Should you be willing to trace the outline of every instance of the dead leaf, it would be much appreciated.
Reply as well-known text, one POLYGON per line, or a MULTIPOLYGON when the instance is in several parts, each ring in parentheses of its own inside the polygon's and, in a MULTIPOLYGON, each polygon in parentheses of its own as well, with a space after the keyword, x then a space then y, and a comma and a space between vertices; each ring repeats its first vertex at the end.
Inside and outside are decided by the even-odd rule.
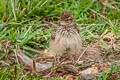
POLYGON ((88 80, 91 79, 93 79, 98 73, 98 67, 97 66, 93 66, 93 67, 87 69, 80 72, 79 74, 80 78, 84 78, 88 80))
POLYGON ((114 49, 114 50, 119 47, 119 45, 117 41, 117 39, 114 35, 113 32, 111 32, 109 33, 104 35, 103 38, 104 40, 110 48, 114 49))
POLYGON ((35 62, 27 56, 23 54, 21 50, 16 51, 18 52, 17 56, 18 56, 19 61, 23 64, 27 65, 34 70, 36 70, 37 74, 38 73, 51 68, 52 67, 52 63, 41 64, 37 62, 35 62), (32 68, 35 67, 34 69, 32 68), (33 64, 34 64, 34 65, 33 66, 33 64))
POLYGON ((74 80, 75 76, 74 76, 70 74, 66 75, 65 76, 66 80, 74 80))

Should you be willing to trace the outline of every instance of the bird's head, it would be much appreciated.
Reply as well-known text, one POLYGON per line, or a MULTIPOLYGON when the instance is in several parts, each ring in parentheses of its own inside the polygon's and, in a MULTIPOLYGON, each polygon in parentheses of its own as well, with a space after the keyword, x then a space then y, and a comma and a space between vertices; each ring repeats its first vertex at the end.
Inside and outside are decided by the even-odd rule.
POLYGON ((71 11, 64 11, 61 15, 60 19, 60 23, 63 25, 68 25, 73 23, 71 22, 75 22, 75 20, 71 11))

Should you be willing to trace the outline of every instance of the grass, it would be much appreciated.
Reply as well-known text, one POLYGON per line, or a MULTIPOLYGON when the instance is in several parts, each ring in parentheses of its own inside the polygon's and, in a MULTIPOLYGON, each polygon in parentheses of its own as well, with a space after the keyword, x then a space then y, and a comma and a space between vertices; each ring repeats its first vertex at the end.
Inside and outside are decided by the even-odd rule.
MULTIPOLYGON (((31 57, 35 57, 34 55, 29 52, 29 51, 34 52, 39 54, 43 54, 43 49, 47 48, 48 50, 48 45, 50 41, 50 33, 53 27, 54 27, 54 23, 57 22, 61 12, 68 10, 72 11, 75 18, 77 22, 78 26, 78 27, 80 30, 80 36, 82 37, 83 41, 87 41, 100 40, 101 38, 101 42, 106 45, 102 37, 97 37, 101 35, 102 35, 104 31, 108 29, 108 32, 106 33, 113 32, 114 36, 119 36, 120 34, 120 2, 117 0, 109 0, 107 5, 106 3, 106 7, 105 14, 104 16, 103 9, 103 3, 98 0, 51 0, 4 0, 0 0, 0 42, 2 43, 3 40, 9 40, 14 46, 14 50, 12 50, 12 51, 16 50, 16 46, 20 46, 21 48, 25 49, 25 54, 31 57), (46 19, 48 19, 48 25, 46 19), (51 25, 50 26, 50 27, 47 26, 51 25)), ((4 69, 2 69, 0 67, 0 80, 13 78, 13 72, 12 72, 14 68, 15 67, 11 66, 10 65, 4 74, 4 69), (7 75, 6 78, 4 78, 6 74, 7 75)), ((3 53, 2 58, 0 55, 0 60, 2 60, 5 56, 3 53)), ((37 75, 36 77, 29 78, 31 79, 38 79, 37 75)), ((18 73, 19 74, 23 75, 22 74, 19 70, 18 73)), ((27 77, 23 79, 27 79, 29 77, 27 77)), ((56 78, 53 80, 57 80, 57 78, 56 78)), ((100 79, 98 80, 103 80, 103 77, 102 79, 100 79)), ((117 39, 120 41, 120 38, 117 39)), ((104 80, 108 80, 106 79, 104 78, 104 80)))

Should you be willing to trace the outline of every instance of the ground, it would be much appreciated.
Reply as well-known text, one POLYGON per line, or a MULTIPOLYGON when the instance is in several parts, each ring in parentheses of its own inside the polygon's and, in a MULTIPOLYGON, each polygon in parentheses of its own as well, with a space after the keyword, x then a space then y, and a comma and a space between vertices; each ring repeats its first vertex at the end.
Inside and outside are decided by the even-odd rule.
MULTIPOLYGON (((18 0, 0 0, 0 79, 2 80, 7 79, 11 80, 12 79, 20 80, 18 79, 36 79, 34 80, 41 79, 39 78, 47 80, 46 76, 53 80, 79 80, 80 76, 80 75, 76 74, 76 72, 80 74, 83 71, 90 69, 90 72, 93 68, 94 69, 95 77, 94 75, 93 80, 119 80, 120 78, 120 1, 118 0, 53 0, 18 0), (61 13, 62 12, 67 10, 72 11, 72 12, 77 23, 80 31, 80 35, 82 39, 83 43, 82 45, 84 48, 81 56, 79 61, 76 62, 78 63, 70 63, 69 65, 62 62, 68 62, 71 55, 67 54, 62 57, 63 61, 59 60, 57 60, 57 57, 49 61, 45 59, 44 59, 43 55, 45 50, 49 50, 50 35, 51 30, 53 29, 56 23, 57 23, 61 13), (36 66, 36 60, 42 64, 43 63, 50 62, 54 63, 50 72, 49 71, 45 73, 40 72, 36 74, 36 70, 33 70, 36 66), (20 52, 21 55, 21 53, 28 58, 33 61, 33 65, 30 66, 28 64, 27 66, 25 62, 20 63, 18 57, 17 57, 20 52), (95 49, 93 49, 87 50, 85 49, 89 46, 95 49), (34 68, 33 69, 29 68, 32 66, 34 68), (38 60, 38 57, 40 57, 40 60, 38 60), (97 61, 93 61, 98 59, 98 63, 97 61), (89 58, 88 60, 85 58, 89 58), (61 64, 63 65, 58 65, 61 64)), ((23 56, 21 60, 24 60, 23 56)))

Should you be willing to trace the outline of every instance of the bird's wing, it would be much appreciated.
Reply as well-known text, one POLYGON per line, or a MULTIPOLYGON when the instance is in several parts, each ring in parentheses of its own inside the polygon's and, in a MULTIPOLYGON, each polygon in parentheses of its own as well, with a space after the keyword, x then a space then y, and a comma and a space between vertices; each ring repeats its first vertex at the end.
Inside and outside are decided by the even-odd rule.
POLYGON ((77 24, 74 24, 74 27, 78 33, 80 32, 78 28, 77 24))
POLYGON ((80 31, 77 26, 77 30, 78 34, 80 31))
POLYGON ((56 26, 51 32, 51 39, 54 40, 56 35, 56 26))

